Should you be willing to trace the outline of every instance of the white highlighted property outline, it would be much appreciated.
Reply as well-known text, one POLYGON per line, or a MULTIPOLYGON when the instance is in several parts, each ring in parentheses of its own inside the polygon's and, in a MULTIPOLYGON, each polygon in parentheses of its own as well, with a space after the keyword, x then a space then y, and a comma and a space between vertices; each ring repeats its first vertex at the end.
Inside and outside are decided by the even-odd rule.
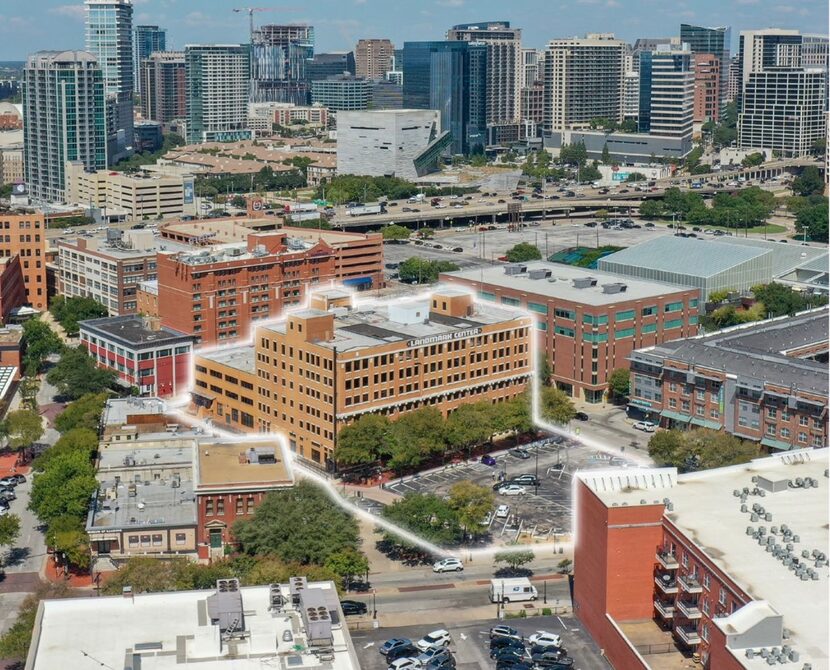
MULTIPOLYGON (((490 557, 496 552, 551 549, 555 551, 559 547, 572 549, 573 543, 559 541, 471 548, 461 547, 453 549, 443 548, 388 520, 370 513, 347 500, 338 492, 332 481, 298 461, 289 447, 286 436, 281 432, 239 434, 226 431, 210 420, 197 420, 181 408, 189 406, 194 386, 194 379, 190 379, 189 390, 166 402, 171 411, 186 424, 199 427, 220 437, 238 440, 243 443, 272 438, 278 442, 286 466, 293 480, 295 470, 304 477, 320 485, 336 503, 353 515, 383 528, 437 557, 451 557, 454 551, 462 551, 471 556, 490 557)), ((608 445, 592 438, 576 434, 571 430, 544 420, 541 413, 539 381, 535 371, 537 360, 539 335, 534 327, 539 316, 521 307, 497 304, 498 309, 531 318, 530 356, 531 368, 530 372, 531 406, 532 420, 535 426, 606 453, 619 456, 618 452, 608 445)), ((467 287, 444 284, 438 284, 430 290, 406 296, 406 300, 428 300, 435 291, 445 288, 469 293, 477 305, 482 302, 475 293, 467 287)), ((349 288, 332 282, 328 288, 318 287, 316 291, 336 289, 350 293, 355 308, 377 304, 386 304, 391 301, 378 298, 357 298, 357 294, 349 288)), ((252 323, 250 336, 247 341, 201 348, 197 353, 208 353, 255 345, 255 331, 252 323)), ((256 326, 278 323, 294 311, 308 308, 310 294, 302 305, 294 306, 275 319, 257 322, 256 326)), ((626 453, 625 458, 640 465, 649 465, 648 461, 638 454, 626 453)), ((573 535, 576 525, 575 507, 572 511, 573 535)), ((191 370, 195 364, 192 358, 191 354, 191 370)))

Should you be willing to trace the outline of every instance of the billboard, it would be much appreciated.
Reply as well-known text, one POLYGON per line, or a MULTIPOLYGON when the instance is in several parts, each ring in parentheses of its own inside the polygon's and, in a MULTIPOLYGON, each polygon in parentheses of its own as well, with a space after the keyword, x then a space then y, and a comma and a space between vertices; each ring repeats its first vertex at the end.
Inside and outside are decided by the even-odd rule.
POLYGON ((183 185, 183 200, 185 205, 193 204, 194 200, 194 183, 191 181, 185 181, 183 185))

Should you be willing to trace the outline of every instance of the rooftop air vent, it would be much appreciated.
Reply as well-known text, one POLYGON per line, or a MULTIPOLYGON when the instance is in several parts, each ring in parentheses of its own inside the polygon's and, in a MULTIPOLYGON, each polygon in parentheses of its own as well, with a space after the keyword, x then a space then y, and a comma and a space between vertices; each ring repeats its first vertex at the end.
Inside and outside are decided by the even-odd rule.
POLYGON ((574 288, 581 289, 589 288, 597 285, 597 279, 588 276, 586 277, 577 277, 572 279, 572 284, 574 288))

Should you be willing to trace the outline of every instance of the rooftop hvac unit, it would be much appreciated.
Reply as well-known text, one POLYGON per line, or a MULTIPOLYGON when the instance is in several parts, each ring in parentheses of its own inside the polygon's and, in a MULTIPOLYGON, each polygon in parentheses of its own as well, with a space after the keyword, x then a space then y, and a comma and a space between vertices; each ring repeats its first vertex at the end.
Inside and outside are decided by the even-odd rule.
POLYGON ((602 285, 603 293, 608 294, 616 294, 625 292, 627 289, 627 285, 623 283, 617 282, 602 285))
POLYGON ((516 263, 510 263, 504 266, 504 270, 506 275, 515 275, 520 274, 526 271, 526 266, 516 263))
POLYGON ((332 644, 332 621, 324 590, 319 588, 305 588, 300 595, 300 611, 306 631, 307 640, 310 647, 326 647, 332 644))
POLYGON ((598 280, 592 277, 588 276, 589 277, 578 277, 572 279, 572 284, 574 288, 581 289, 587 288, 591 287, 596 286, 598 280))
POLYGON ((532 280, 538 280, 547 278, 551 276, 551 271, 547 269, 541 268, 536 268, 528 271, 528 278, 532 280))

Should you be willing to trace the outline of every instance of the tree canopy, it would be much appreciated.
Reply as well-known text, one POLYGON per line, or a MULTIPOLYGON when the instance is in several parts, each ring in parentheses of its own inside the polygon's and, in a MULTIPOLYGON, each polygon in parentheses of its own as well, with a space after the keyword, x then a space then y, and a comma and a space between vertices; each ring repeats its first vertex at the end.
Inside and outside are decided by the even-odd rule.
POLYGON ((610 395, 614 397, 623 398, 628 396, 630 388, 630 371, 626 368, 617 368, 611 372, 608 378, 608 387, 610 395))
POLYGON ((404 240, 409 239, 411 232, 409 229, 403 226, 395 224, 391 224, 384 227, 381 232, 384 240, 404 240))
POLYGON ((469 532, 477 528, 480 523, 484 520, 493 507, 495 496, 489 487, 476 485, 470 481, 463 480, 452 485, 449 491, 449 506, 456 512, 459 522, 469 532))
POLYGON ((38 318, 32 318, 23 323, 23 348, 25 352, 23 358, 23 362, 27 375, 36 375, 44 361, 49 355, 61 352, 63 348, 63 344, 58 336, 50 326, 38 318))
POLYGON ((68 405, 55 421, 55 427, 59 432, 64 433, 76 428, 85 428, 96 432, 108 395, 107 393, 87 393, 68 405))
POLYGON ((457 513, 448 502, 433 494, 424 494, 416 493, 407 495, 384 508, 383 513, 384 517, 404 528, 431 542, 445 546, 451 546, 459 544, 463 538, 463 529, 457 513))
POLYGON ((814 166, 807 166, 802 171, 800 175, 793 180, 792 189, 794 194, 803 196, 818 195, 824 193, 824 181, 818 168, 814 166))
POLYGON ((812 241, 828 243, 828 198, 821 196, 811 196, 810 199, 819 199, 819 202, 801 208, 796 215, 796 228, 799 233, 806 233, 808 238, 812 241))
POLYGON ((684 471, 701 470, 748 462, 760 454, 760 446, 754 442, 742 440, 729 433, 707 429, 697 429, 685 431, 673 430, 656 432, 650 438, 648 448, 650 456, 658 463, 677 467, 684 471))
POLYGON ((49 459, 47 467, 33 480, 30 507, 42 522, 48 524, 59 517, 68 516, 85 519, 91 495, 97 490, 97 482, 95 478, 95 470, 88 455, 82 451, 67 451, 49 459))
POLYGON ((451 261, 440 260, 434 261, 418 257, 412 257, 401 263, 398 270, 400 281, 404 283, 417 284, 433 283, 437 281, 440 273, 445 272, 451 272, 459 270, 459 266, 451 261))
POLYGON ((494 561, 497 563, 505 563, 514 570, 532 562, 536 558, 532 549, 525 550, 515 550, 513 551, 507 550, 495 552, 494 561))
POLYGON ((0 517, 0 547, 12 545, 18 539, 20 528, 20 518, 14 514, 7 514, 0 517))
POLYGON ((333 553, 349 548, 358 549, 358 531, 356 521, 332 500, 322 489, 308 482, 302 481, 289 490, 272 492, 263 500, 251 518, 235 522, 233 529, 234 536, 239 542, 243 552, 250 555, 273 555, 284 561, 323 565, 333 553))
POLYGON ((564 424, 569 422, 575 417, 576 411, 572 401, 565 392, 555 387, 550 386, 546 386, 541 389, 541 395, 540 400, 542 417, 557 424, 564 424))
POLYGON ((521 242, 510 248, 506 253, 506 257, 509 262, 523 262, 533 260, 538 260, 542 258, 541 253, 537 247, 527 242, 521 242))
POLYGON ((60 394, 71 399, 77 399, 90 394, 97 394, 108 388, 114 383, 116 376, 114 371, 97 367, 96 363, 89 355, 84 347, 66 349, 58 362, 47 374, 47 381, 57 387, 60 394))
POLYGON ((50 304, 49 310, 53 316, 61 325, 68 336, 73 337, 78 335, 79 331, 78 325, 80 321, 108 316, 108 310, 104 305, 89 297, 77 297, 56 296, 50 304))
POLYGON ((41 438, 44 432, 42 417, 37 412, 30 409, 20 409, 9 413, 3 421, 2 431, 7 437, 10 448, 18 450, 27 447, 41 438))

